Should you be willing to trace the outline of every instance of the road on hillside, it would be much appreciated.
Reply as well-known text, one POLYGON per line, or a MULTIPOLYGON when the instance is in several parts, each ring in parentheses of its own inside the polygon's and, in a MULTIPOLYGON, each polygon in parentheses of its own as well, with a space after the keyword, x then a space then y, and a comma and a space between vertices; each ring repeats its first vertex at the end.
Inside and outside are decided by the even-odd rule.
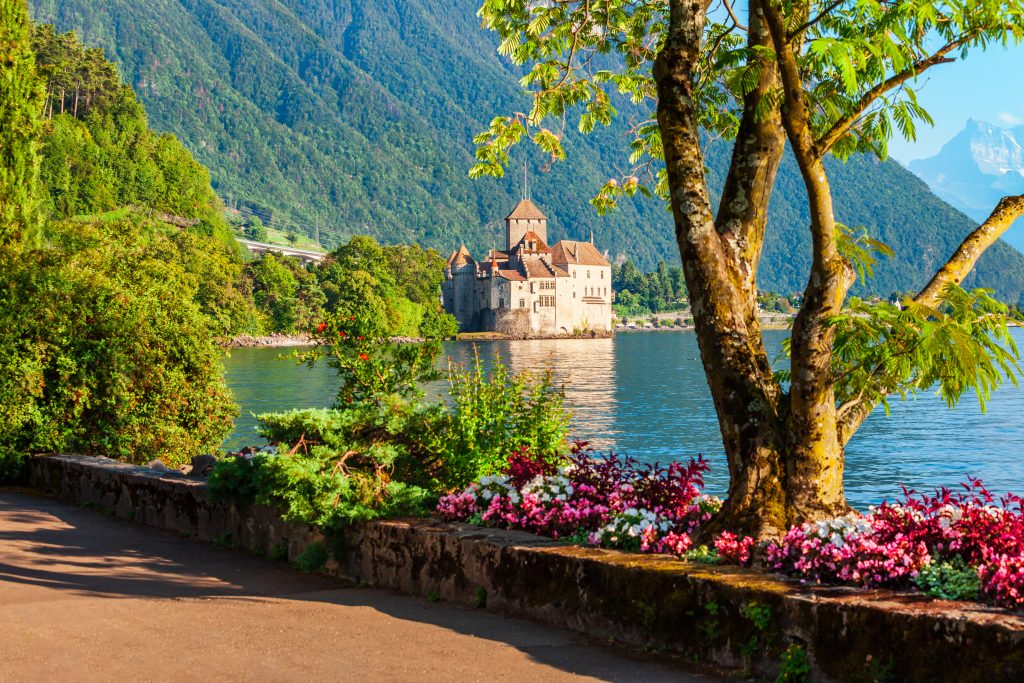
POLYGON ((370 589, 347 588, 328 578, 301 574, 283 565, 126 522, 24 491, 0 489, 0 681, 463 681, 570 681, 717 682, 716 676, 686 673, 646 659, 633 659, 593 645, 575 635, 524 621, 370 589))

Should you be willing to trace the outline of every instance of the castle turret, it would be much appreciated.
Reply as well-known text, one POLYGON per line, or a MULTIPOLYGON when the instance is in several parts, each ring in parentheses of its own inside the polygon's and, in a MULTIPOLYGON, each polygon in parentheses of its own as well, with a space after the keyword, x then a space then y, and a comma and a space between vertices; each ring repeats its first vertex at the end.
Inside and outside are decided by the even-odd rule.
POLYGON ((547 243, 547 218, 535 204, 530 199, 522 199, 506 218, 506 250, 510 250, 517 245, 528 232, 536 233, 542 242, 547 243))

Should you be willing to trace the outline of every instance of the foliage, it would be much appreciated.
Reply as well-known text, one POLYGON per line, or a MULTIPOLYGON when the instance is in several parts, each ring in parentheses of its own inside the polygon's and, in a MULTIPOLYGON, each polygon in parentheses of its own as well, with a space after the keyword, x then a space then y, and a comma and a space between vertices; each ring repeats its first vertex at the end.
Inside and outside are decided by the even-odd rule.
POLYGON ((253 215, 249 220, 245 230, 246 236, 255 241, 260 242, 266 242, 268 238, 268 232, 258 215, 253 215))
POLYGON ((41 128, 41 181, 46 212, 56 220, 74 219, 81 222, 116 222, 128 220, 140 226, 140 235, 146 248, 183 267, 186 288, 195 292, 195 301, 210 319, 210 330, 216 337, 229 337, 239 333, 260 333, 262 325, 250 300, 251 292, 242 276, 241 252, 221 215, 221 204, 210 185, 209 174, 172 135, 155 133, 148 128, 146 114, 131 88, 123 84, 115 66, 104 58, 102 50, 84 47, 73 33, 58 34, 51 25, 37 25, 33 27, 32 46, 38 61, 38 78, 46 91, 45 120, 41 128))
POLYGON ((210 477, 210 494, 215 498, 268 505, 284 511, 285 518, 291 521, 317 525, 325 529, 336 529, 353 523, 383 516, 421 514, 426 508, 429 494, 421 488, 374 475, 377 464, 364 459, 347 462, 323 446, 313 446, 307 454, 284 456, 258 454, 251 461, 243 457, 233 457, 219 462, 210 477), (368 464, 369 471, 360 468, 368 464))
POLYGON ((245 278, 251 291, 254 304, 261 316, 264 329, 290 334, 311 328, 321 316, 326 299, 313 272, 296 259, 266 253, 245 266, 245 278))
POLYGON ((682 309, 688 302, 682 270, 679 266, 667 267, 663 261, 659 263, 656 272, 642 274, 629 259, 620 266, 612 266, 612 284, 616 295, 615 312, 620 317, 635 316, 682 309))
POLYGON ((938 385, 938 392, 952 408, 965 392, 973 390, 983 409, 993 389, 1007 380, 1017 385, 1016 374, 1022 372, 1017 362, 1018 351, 1009 331, 1009 323, 1021 317, 985 290, 968 292, 952 284, 944 292, 939 307, 924 306, 908 298, 897 304, 878 302, 869 304, 858 299, 851 301, 849 309, 833 321, 836 331, 833 360, 837 386, 836 397, 840 404, 860 398, 884 402, 888 394, 903 396, 938 385))
POLYGON ((554 385, 554 378, 550 370, 536 376, 527 371, 514 375, 496 358, 488 371, 478 355, 470 368, 449 367, 449 390, 453 405, 433 428, 432 445, 445 464, 454 486, 464 486, 478 476, 494 474, 506 467, 510 455, 523 447, 535 458, 551 467, 560 463, 568 447, 567 440, 570 416, 564 405, 564 391, 554 385))
POLYGON ((783 653, 780 663, 778 675, 776 676, 775 683, 805 683, 810 680, 810 666, 806 649, 798 644, 791 644, 783 653))
POLYGON ((967 566, 961 558, 957 557, 950 561, 936 562, 923 567, 914 580, 915 585, 924 593, 932 597, 950 600, 966 600, 973 601, 978 599, 980 590, 980 579, 977 569, 967 566))
POLYGON ((182 267, 140 247, 141 233, 131 221, 97 225, 80 223, 52 226, 47 233, 49 244, 5 263, 0 312, 4 341, 0 358, 0 450, 6 454, 64 450, 93 455, 104 455, 139 463, 158 458, 175 465, 217 448, 231 427, 234 407, 222 377, 220 355, 182 267))
MULTIPOLYGON (((261 435, 282 454, 230 458, 216 467, 210 481, 212 495, 246 504, 256 502, 284 509, 286 518, 331 529, 375 517, 423 513, 438 494, 460 487, 482 474, 482 464, 476 456, 453 450, 448 436, 454 424, 460 426, 460 436, 477 443, 483 439, 480 431, 494 425, 480 422, 470 426, 452 415, 457 408, 422 402, 421 384, 438 377, 435 365, 440 346, 436 340, 418 343, 395 343, 384 337, 377 318, 366 319, 329 313, 315 328, 316 347, 298 357, 309 365, 325 361, 338 372, 340 386, 334 408, 259 415, 261 435)), ((499 365, 497 376, 522 393, 512 424, 524 424, 530 410, 557 405, 541 393, 550 391, 550 382, 538 389, 524 379, 512 377, 499 365)), ((522 442, 543 443, 552 436, 535 427, 522 442)), ((494 410, 485 401, 475 404, 486 412, 494 410)))
POLYGON ((37 25, 33 34, 33 48, 40 58, 39 76, 47 88, 47 119, 44 126, 42 180, 47 190, 49 212, 59 218, 102 213, 125 205, 139 205, 151 210, 207 223, 207 230, 216 230, 227 243, 226 225, 220 215, 220 202, 211 188, 209 173, 172 134, 158 134, 149 129, 145 111, 130 87, 122 84, 114 64, 105 60, 101 49, 84 47, 73 33, 57 35, 51 25, 37 25), (66 107, 60 93, 66 100, 74 87, 74 106, 66 107))
POLYGON ((15 0, 0 7, 0 249, 17 246, 38 227, 39 175, 38 115, 42 95, 35 74, 35 60, 29 44, 30 27, 25 0, 15 0))
POLYGON ((308 573, 319 571, 327 562, 329 558, 327 550, 322 542, 317 542, 309 544, 296 559, 296 566, 301 570, 308 573))
POLYGON ((457 333, 457 324, 452 316, 442 310, 439 298, 440 285, 443 280, 444 261, 436 252, 413 245, 381 246, 371 236, 356 236, 336 250, 315 270, 321 288, 326 296, 326 312, 360 320, 361 333, 368 337, 406 337, 443 338, 457 333))
POLYGON ((701 525, 709 519, 720 503, 716 500, 700 495, 706 465, 700 458, 685 465, 673 463, 666 468, 611 454, 600 456, 578 441, 572 451, 569 465, 559 467, 523 448, 508 454, 505 466, 496 474, 482 476, 462 491, 441 498, 436 511, 443 519, 465 521, 478 517, 481 523, 497 527, 519 529, 576 542, 648 552, 662 552, 684 555, 692 545, 691 537, 701 525))

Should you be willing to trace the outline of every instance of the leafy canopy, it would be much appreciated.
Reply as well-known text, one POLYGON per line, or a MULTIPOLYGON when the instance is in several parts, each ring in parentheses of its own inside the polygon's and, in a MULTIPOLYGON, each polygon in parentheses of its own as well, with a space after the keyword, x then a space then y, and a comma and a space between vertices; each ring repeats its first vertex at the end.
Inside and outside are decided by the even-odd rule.
MULTIPOLYGON (((647 117, 631 123, 631 169, 606 184, 592 201, 600 212, 610 211, 622 195, 667 193, 661 136, 652 109, 657 97, 652 67, 665 42, 669 0, 570 0, 542 4, 531 0, 485 0, 479 12, 485 26, 500 36, 500 52, 516 63, 530 65, 521 82, 533 95, 530 111, 497 117, 476 139, 478 161, 470 175, 503 175, 511 147, 525 140, 535 144, 555 162, 565 157, 564 137, 567 125, 589 134, 597 124, 608 126, 618 112, 617 103, 628 101, 647 117)), ((790 35, 804 38, 798 62, 812 111, 811 128, 820 150, 844 159, 857 152, 871 152, 885 158, 889 140, 897 133, 913 140, 918 123, 932 120, 916 98, 917 76, 927 68, 988 45, 1019 42, 1024 35, 1024 4, 1019 0, 895 0, 891 2, 872 0, 793 2, 780 3, 790 35)), ((712 4, 705 23, 693 98, 699 125, 713 135, 733 139, 743 113, 744 97, 755 89, 762 71, 776 59, 772 49, 748 43, 743 17, 746 8, 723 0, 712 4)), ((770 91, 756 104, 758 117, 781 105, 782 91, 770 91)))

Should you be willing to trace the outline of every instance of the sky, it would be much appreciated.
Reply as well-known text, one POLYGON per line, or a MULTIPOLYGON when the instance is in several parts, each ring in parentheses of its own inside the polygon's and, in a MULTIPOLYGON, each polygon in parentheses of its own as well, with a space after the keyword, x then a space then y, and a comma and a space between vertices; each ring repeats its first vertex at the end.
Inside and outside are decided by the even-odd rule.
POLYGON ((916 159, 930 157, 937 153, 944 143, 961 131, 969 118, 1007 127, 1024 125, 1024 45, 1004 49, 1001 45, 992 45, 987 51, 973 50, 965 60, 937 66, 926 72, 926 78, 919 90, 919 101, 928 110, 935 122, 934 129, 924 124, 919 127, 917 142, 908 142, 898 137, 890 143, 890 156, 904 164, 916 159))

